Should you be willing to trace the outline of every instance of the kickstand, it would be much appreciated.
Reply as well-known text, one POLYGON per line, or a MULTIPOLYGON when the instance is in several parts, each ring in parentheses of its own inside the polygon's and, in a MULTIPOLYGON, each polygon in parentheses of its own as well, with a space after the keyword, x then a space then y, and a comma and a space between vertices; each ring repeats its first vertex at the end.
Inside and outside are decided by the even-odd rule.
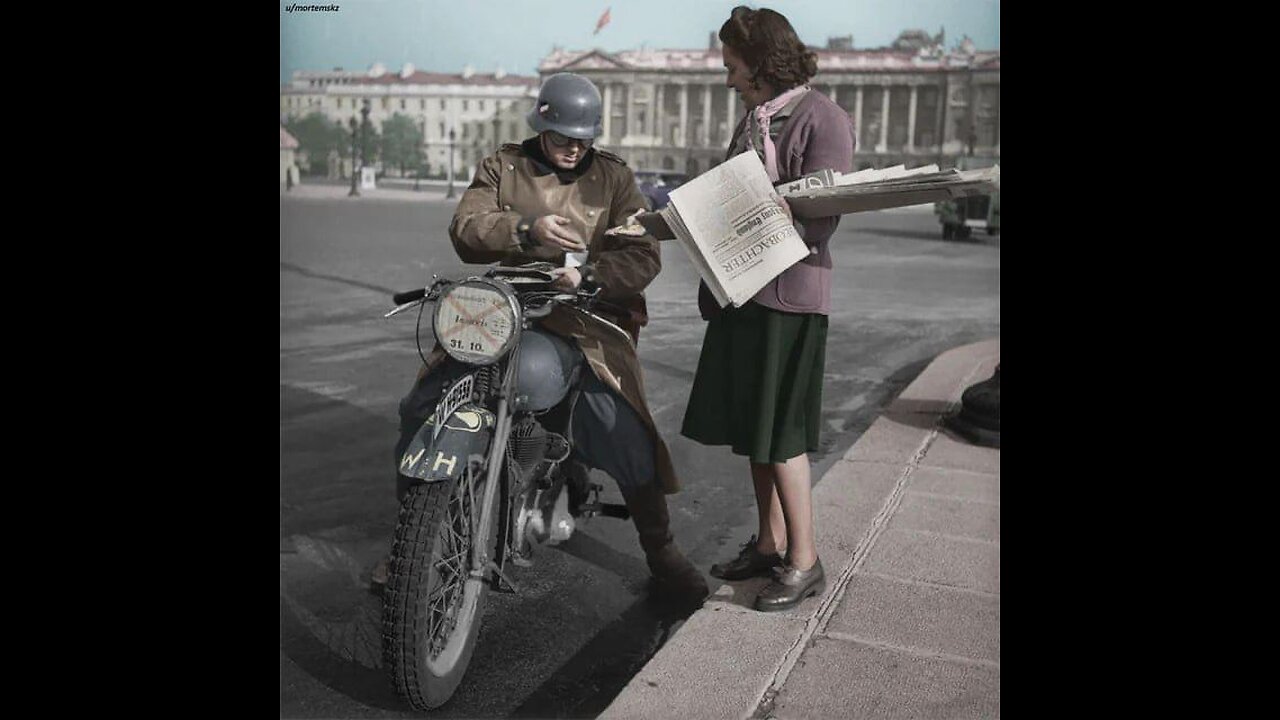
POLYGON ((499 580, 494 583, 493 587, 496 592, 500 592, 518 594, 519 592, 518 586, 506 575, 498 565, 491 560, 488 565, 488 569, 492 570, 496 575, 499 580), (503 588, 502 581, 505 581, 507 588, 503 588))

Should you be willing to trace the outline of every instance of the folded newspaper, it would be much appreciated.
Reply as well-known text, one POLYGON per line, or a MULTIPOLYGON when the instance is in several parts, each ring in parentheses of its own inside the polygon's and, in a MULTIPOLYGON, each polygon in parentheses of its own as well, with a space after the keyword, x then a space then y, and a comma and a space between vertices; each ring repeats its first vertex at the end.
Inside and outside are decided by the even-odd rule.
POLYGON ((1000 166, 965 171, 954 169, 940 170, 936 164, 907 170, 902 165, 881 169, 869 169, 846 174, 825 170, 810 174, 795 181, 778 186, 778 193, 785 197, 797 217, 819 217, 915 205, 974 195, 990 194, 999 190, 1000 166))
POLYGON ((771 280, 810 252, 783 209, 774 199, 776 193, 756 153, 743 153, 705 172, 671 192, 668 205, 658 212, 641 214, 641 223, 648 229, 655 219, 667 227, 685 250, 721 307, 731 303, 736 307, 743 305, 771 280), (657 216, 645 223, 645 215, 657 216))
POLYGON ((903 166, 846 173, 825 169, 773 187, 756 153, 742 153, 692 179, 670 193, 668 205, 660 211, 639 213, 627 225, 609 230, 609 234, 650 234, 659 240, 678 239, 721 307, 731 303, 737 308, 749 300, 772 279, 811 252, 774 198, 775 193, 785 198, 796 218, 829 216, 921 204, 972 195, 989 194, 999 189, 999 166, 970 171, 940 170, 936 164, 908 170, 903 166))

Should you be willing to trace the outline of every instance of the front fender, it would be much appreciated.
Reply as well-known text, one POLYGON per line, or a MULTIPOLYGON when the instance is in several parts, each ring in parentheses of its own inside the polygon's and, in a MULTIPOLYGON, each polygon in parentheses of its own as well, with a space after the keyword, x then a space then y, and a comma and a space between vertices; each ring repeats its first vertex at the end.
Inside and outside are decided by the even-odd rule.
POLYGON ((428 418, 418 430, 401 458, 398 471, 402 475, 427 482, 434 482, 460 478, 470 457, 474 455, 483 456, 487 453, 495 424, 495 417, 492 412, 476 404, 468 402, 459 406, 448 418, 437 435, 434 415, 428 418))

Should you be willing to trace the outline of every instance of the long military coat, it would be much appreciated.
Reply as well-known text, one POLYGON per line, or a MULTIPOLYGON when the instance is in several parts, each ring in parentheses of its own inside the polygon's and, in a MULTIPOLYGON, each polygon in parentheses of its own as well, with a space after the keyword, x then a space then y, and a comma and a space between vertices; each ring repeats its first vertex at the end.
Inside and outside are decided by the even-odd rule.
POLYGON ((595 148, 586 171, 558 172, 534 158, 522 145, 507 144, 481 162, 473 181, 460 200, 449 233, 462 262, 513 265, 541 261, 563 264, 564 253, 541 245, 529 250, 521 245, 521 228, 544 214, 557 214, 571 219, 571 227, 589 246, 585 270, 602 287, 599 298, 621 308, 610 318, 630 334, 630 338, 598 323, 589 323, 580 313, 559 307, 541 321, 542 327, 576 341, 596 376, 615 391, 637 412, 650 434, 656 450, 655 466, 664 491, 674 494, 680 487, 669 453, 646 404, 641 370, 634 344, 648 316, 642 292, 661 270, 659 243, 654 237, 605 235, 607 229, 624 224, 629 216, 649 206, 637 187, 632 172, 619 157, 595 148))

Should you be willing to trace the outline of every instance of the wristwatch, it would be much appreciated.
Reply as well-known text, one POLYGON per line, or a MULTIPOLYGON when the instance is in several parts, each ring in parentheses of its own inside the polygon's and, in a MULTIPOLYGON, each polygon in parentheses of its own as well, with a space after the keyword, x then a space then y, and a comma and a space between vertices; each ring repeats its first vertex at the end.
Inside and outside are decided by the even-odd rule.
POLYGON ((521 218, 516 225, 516 231, 517 239, 521 248, 528 251, 535 249, 538 245, 537 241, 531 236, 530 232, 535 218, 521 218))

